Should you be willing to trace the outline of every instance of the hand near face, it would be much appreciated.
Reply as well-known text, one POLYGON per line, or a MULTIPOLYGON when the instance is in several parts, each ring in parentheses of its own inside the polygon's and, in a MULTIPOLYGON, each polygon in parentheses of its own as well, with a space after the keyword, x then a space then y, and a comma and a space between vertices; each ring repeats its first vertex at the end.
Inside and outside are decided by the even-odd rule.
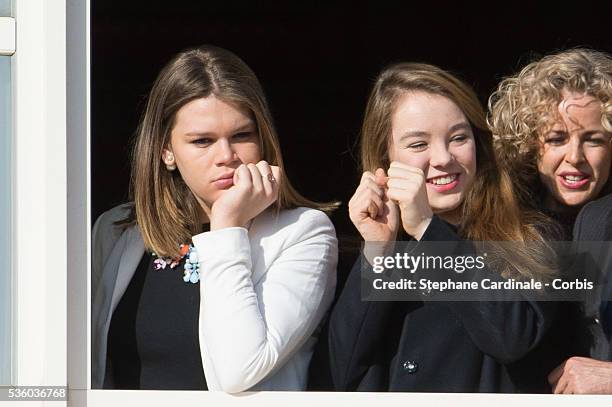
POLYGON ((421 169, 395 161, 392 162, 388 171, 387 189, 387 196, 398 204, 400 210, 402 226, 406 232, 417 240, 420 240, 431 221, 433 213, 428 200, 425 175, 421 169))
POLYGON ((395 240, 399 226, 399 220, 398 207, 386 196, 386 184, 387 178, 383 169, 379 168, 374 174, 368 171, 364 172, 359 185, 349 202, 349 217, 359 232, 365 242, 385 242, 395 240))
POLYGON ((210 220, 211 231, 229 227, 243 227, 247 222, 255 217, 277 200, 281 178, 280 168, 276 166, 270 166, 265 160, 255 164, 242 164, 234 171, 233 185, 218 199, 212 204, 210 220), (269 174, 274 177, 271 181, 269 174))
POLYGON ((612 394, 612 362, 603 361, 582 357, 572 357, 564 362, 550 373, 548 379, 555 394, 612 394))

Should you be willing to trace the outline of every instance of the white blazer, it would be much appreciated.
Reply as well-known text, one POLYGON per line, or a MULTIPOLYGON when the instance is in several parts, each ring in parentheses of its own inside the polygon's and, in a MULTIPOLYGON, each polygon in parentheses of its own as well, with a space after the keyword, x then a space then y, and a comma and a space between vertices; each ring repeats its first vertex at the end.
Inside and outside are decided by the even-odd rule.
MULTIPOLYGON (((325 214, 317 210, 302 207, 283 211, 277 216, 273 210, 266 210, 255 218, 248 229, 237 227, 202 233, 192 238, 200 260, 200 294, 199 333, 200 351, 208 388, 232 393, 247 390, 304 390, 307 383, 308 367, 316 340, 314 332, 323 319, 333 299, 336 284, 337 242, 333 225, 325 214)), ((130 206, 126 204, 113 208, 100 216, 93 229, 92 282, 92 388, 102 388, 106 369, 107 338, 112 314, 125 291, 144 253, 144 244, 138 227, 119 228, 112 223, 127 216, 130 206)))

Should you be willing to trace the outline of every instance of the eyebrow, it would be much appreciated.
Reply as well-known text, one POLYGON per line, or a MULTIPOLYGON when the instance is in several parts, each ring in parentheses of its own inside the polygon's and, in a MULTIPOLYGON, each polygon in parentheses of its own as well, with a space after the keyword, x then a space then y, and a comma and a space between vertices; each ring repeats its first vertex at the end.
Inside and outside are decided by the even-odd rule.
MULTIPOLYGON (((612 135, 612 134, 607 132, 608 131, 597 129, 591 129, 580 132, 579 133, 580 137, 596 135, 600 134, 605 136, 612 135)), ((568 135, 569 133, 567 130, 563 129, 551 129, 548 134, 568 135)))
POLYGON ((449 133, 452 133, 457 131, 460 130, 472 131, 472 128, 470 124, 466 122, 461 122, 454 125, 449 128, 449 133))
POLYGON ((399 141, 402 141, 408 138, 413 137, 428 137, 431 135, 427 132, 423 131, 406 131, 405 133, 400 136, 399 141))
MULTIPOLYGON (((409 130, 400 136, 399 141, 403 141, 407 138, 414 137, 429 137, 430 133, 423 131, 411 131, 409 130)), ((469 123, 465 122, 461 122, 455 124, 449 128, 448 132, 453 133, 459 130, 464 130, 471 131, 472 129, 469 123)))
POLYGON ((548 131, 549 133, 566 134, 568 133, 566 129, 564 128, 559 128, 555 129, 553 128, 548 131))
MULTIPOLYGON (((232 133, 236 133, 243 132, 247 130, 251 130, 251 128, 255 125, 254 121, 249 121, 243 123, 237 127, 232 130, 232 133)), ((204 132, 192 131, 184 134, 186 135, 184 136, 193 137, 206 137, 213 136, 217 133, 211 132, 204 132)))
POLYGON ((612 133, 610 133, 604 130, 588 130, 580 134, 581 137, 589 137, 594 136, 601 135, 604 137, 612 137, 612 133))

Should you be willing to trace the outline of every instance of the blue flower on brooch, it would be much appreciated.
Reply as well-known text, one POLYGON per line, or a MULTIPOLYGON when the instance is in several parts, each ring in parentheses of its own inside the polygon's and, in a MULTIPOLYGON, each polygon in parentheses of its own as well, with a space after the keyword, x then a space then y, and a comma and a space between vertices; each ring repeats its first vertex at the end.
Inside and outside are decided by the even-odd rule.
MULTIPOLYGON (((160 270, 165 269, 167 265, 172 269, 179 265, 181 260, 185 258, 184 273, 183 280, 194 284, 199 281, 199 267, 197 251, 193 245, 180 244, 180 252, 181 256, 177 258, 165 258, 159 257, 153 261, 153 268, 156 270, 160 270)), ((157 256, 154 252, 153 256, 157 256)))
POLYGON ((200 280, 199 267, 199 261, 197 252, 194 246, 190 244, 189 251, 185 257, 186 257, 184 268, 184 275, 183 280, 186 282, 196 283, 200 280))

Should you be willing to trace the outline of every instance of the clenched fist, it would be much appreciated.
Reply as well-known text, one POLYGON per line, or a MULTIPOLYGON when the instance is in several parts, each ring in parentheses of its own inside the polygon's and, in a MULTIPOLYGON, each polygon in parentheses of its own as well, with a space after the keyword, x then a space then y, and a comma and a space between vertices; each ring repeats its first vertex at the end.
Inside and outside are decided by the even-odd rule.
POLYGON ((237 227, 242 226, 262 212, 277 199, 282 175, 278 166, 270 166, 265 160, 255 164, 242 164, 235 170, 233 178, 233 185, 218 199, 214 202, 211 209, 210 226, 211 231, 229 227, 237 227))
POLYGON ((387 191, 387 195, 390 199, 398 204, 400 210, 402 226, 406 232, 417 240, 420 240, 431 221, 433 213, 428 200, 425 175, 421 169, 395 161, 392 162, 388 171, 387 191))
POLYGON ((368 171, 364 172, 359 185, 349 202, 349 217, 363 238, 367 242, 385 242, 395 240, 399 226, 399 218, 397 205, 390 200, 386 193, 387 185, 387 177, 383 169, 379 168, 374 174, 368 171))

